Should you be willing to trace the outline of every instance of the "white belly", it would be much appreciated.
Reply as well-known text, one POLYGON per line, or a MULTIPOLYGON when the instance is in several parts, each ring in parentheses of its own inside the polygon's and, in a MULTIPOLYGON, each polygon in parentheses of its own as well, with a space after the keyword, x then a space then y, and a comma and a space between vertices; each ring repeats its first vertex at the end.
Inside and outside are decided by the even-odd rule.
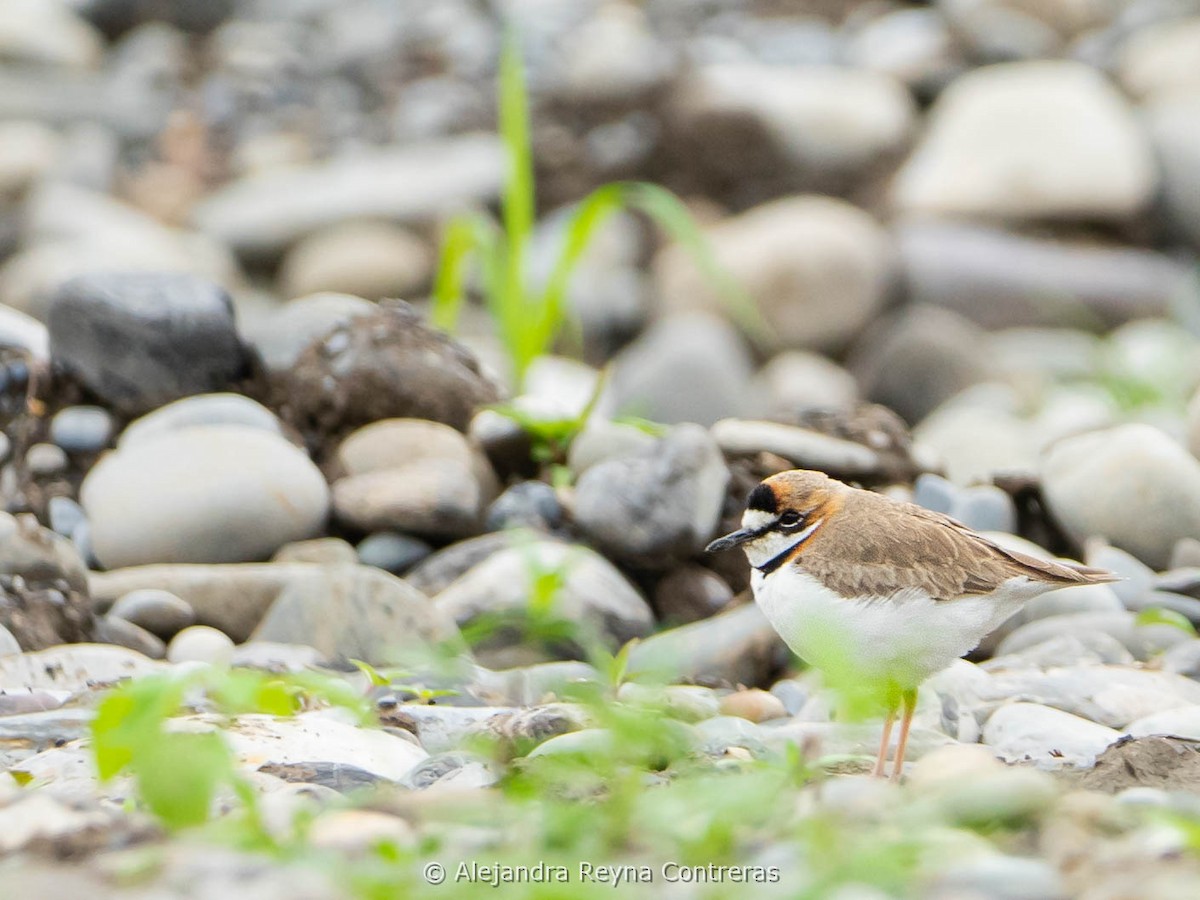
POLYGON ((916 590, 885 599, 846 600, 823 586, 818 580, 788 565, 766 578, 755 570, 752 581, 755 598, 768 620, 793 651, 813 667, 828 672, 840 670, 868 680, 888 682, 900 688, 911 688, 976 647, 983 637, 1018 610, 1024 602, 1046 589, 1023 578, 1013 578, 992 595, 937 602, 916 590))

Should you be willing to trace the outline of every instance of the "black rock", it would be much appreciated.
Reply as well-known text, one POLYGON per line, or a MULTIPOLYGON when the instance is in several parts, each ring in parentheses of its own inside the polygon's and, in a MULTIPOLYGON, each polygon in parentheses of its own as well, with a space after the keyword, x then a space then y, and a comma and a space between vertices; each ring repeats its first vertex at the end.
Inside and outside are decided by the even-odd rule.
POLYGON ((63 284, 52 297, 47 316, 52 359, 106 403, 126 415, 137 415, 184 396, 224 390, 248 371, 247 355, 237 333, 233 305, 227 293, 217 285, 196 276, 170 273, 105 273, 77 277, 63 284))

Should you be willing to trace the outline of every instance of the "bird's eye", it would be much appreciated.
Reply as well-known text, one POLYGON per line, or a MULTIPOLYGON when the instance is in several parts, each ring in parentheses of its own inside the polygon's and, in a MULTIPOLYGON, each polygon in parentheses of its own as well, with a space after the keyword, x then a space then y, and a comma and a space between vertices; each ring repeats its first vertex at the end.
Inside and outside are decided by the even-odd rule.
POLYGON ((790 527, 798 524, 801 520, 800 514, 792 510, 788 510, 781 515, 779 519, 779 524, 785 527, 790 527))

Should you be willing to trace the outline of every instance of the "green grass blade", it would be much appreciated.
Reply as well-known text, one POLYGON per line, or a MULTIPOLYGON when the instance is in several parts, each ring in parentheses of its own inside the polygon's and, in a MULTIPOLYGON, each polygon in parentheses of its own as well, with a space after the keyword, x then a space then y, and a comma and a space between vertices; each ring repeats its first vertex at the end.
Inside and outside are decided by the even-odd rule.
POLYGON ((513 359, 514 374, 519 384, 536 350, 536 341, 527 328, 527 299, 523 282, 525 248, 534 225, 535 191, 527 92, 519 42, 513 32, 505 35, 500 62, 498 106, 500 133, 507 152, 507 173, 503 202, 503 220, 505 244, 503 256, 503 278, 492 298, 513 359))
POLYGON ((709 280, 725 304, 730 314, 751 340, 761 347, 771 345, 771 330, 763 318, 753 299, 717 261, 705 236, 693 219, 685 204, 672 192, 660 186, 643 182, 624 182, 621 187, 626 204, 647 214, 677 242, 692 258, 703 276, 709 280))
POLYGON ((447 225, 442 238, 442 246, 432 292, 431 322, 434 326, 451 333, 456 329, 462 303, 464 299, 467 268, 474 252, 478 251, 476 224, 470 214, 454 217, 447 225))

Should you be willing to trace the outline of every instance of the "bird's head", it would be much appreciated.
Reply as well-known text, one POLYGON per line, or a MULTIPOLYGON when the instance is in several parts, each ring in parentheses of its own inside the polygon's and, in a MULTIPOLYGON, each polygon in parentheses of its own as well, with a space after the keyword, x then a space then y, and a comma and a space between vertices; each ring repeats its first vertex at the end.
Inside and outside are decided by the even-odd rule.
POLYGON ((752 567, 762 568, 774 560, 782 558, 814 537, 823 524, 841 507, 843 485, 820 472, 804 470, 790 470, 771 476, 755 487, 748 496, 746 509, 741 520, 741 528, 710 543, 705 550, 714 552, 742 546, 752 567))

